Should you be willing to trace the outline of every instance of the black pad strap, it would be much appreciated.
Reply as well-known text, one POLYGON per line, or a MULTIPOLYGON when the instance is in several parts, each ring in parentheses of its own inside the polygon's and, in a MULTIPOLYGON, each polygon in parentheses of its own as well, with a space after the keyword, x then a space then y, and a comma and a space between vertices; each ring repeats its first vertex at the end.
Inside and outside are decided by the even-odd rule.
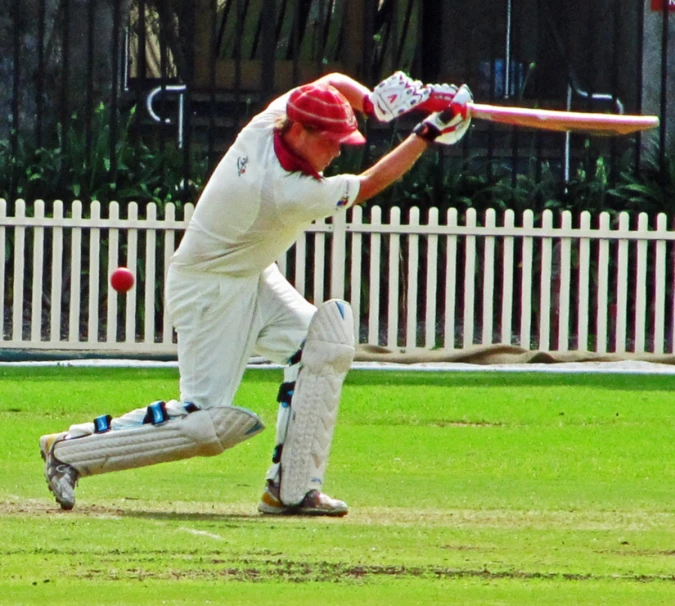
POLYGON ((100 416, 94 419, 94 433, 105 433, 111 429, 112 416, 108 414, 100 416))
POLYGON ((169 420, 169 416, 166 410, 166 406, 164 401, 158 401, 148 406, 146 414, 143 421, 144 424, 150 424, 157 425, 165 422, 169 420))
POLYGON ((284 403, 290 405, 294 393, 295 387, 295 382, 287 382, 281 384, 277 397, 277 402, 284 403))
POLYGON ((293 365, 298 363, 301 361, 302 355, 302 349, 298 349, 289 360, 289 365, 293 365))

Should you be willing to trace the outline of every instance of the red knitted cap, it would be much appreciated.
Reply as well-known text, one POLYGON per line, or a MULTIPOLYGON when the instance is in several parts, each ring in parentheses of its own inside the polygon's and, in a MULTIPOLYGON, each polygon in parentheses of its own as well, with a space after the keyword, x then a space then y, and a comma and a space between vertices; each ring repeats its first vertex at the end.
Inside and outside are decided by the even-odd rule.
POLYGON ((288 118, 303 125, 312 127, 319 131, 325 136, 345 144, 358 145, 365 143, 366 139, 358 130, 358 124, 352 108, 346 98, 336 89, 332 86, 327 84, 308 84, 295 89, 289 97, 286 110, 288 118))

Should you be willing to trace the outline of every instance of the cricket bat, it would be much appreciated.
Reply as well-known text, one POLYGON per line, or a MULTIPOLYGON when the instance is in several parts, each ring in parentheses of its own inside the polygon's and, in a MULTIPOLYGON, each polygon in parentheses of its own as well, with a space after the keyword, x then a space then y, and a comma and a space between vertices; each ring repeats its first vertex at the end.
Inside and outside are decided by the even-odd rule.
POLYGON ((635 115, 592 113, 499 106, 486 104, 470 103, 471 118, 512 125, 553 131, 582 133, 596 135, 626 135, 659 127, 659 116, 647 115, 635 115))

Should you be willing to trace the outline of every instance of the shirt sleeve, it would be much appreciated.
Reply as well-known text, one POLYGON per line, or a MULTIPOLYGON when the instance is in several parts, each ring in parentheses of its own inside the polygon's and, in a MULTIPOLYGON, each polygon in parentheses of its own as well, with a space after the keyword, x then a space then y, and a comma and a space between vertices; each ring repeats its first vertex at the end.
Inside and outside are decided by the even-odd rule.
POLYGON ((300 173, 291 173, 284 180, 282 195, 279 198, 279 208, 282 221, 289 226, 294 224, 310 222, 334 215, 352 206, 360 190, 360 178, 355 175, 339 175, 318 180, 300 173))

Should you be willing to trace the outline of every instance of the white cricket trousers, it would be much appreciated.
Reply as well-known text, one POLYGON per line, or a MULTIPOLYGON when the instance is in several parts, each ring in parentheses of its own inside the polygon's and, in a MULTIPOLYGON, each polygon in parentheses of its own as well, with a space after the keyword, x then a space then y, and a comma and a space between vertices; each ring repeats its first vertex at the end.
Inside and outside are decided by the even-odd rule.
POLYGON ((169 315, 178 336, 178 360, 180 376, 180 397, 182 402, 191 402, 202 408, 232 405, 246 367, 251 355, 259 355, 275 363, 287 364, 304 342, 309 324, 316 309, 293 288, 274 263, 259 276, 235 277, 196 272, 171 266, 168 271, 165 297, 169 315))

